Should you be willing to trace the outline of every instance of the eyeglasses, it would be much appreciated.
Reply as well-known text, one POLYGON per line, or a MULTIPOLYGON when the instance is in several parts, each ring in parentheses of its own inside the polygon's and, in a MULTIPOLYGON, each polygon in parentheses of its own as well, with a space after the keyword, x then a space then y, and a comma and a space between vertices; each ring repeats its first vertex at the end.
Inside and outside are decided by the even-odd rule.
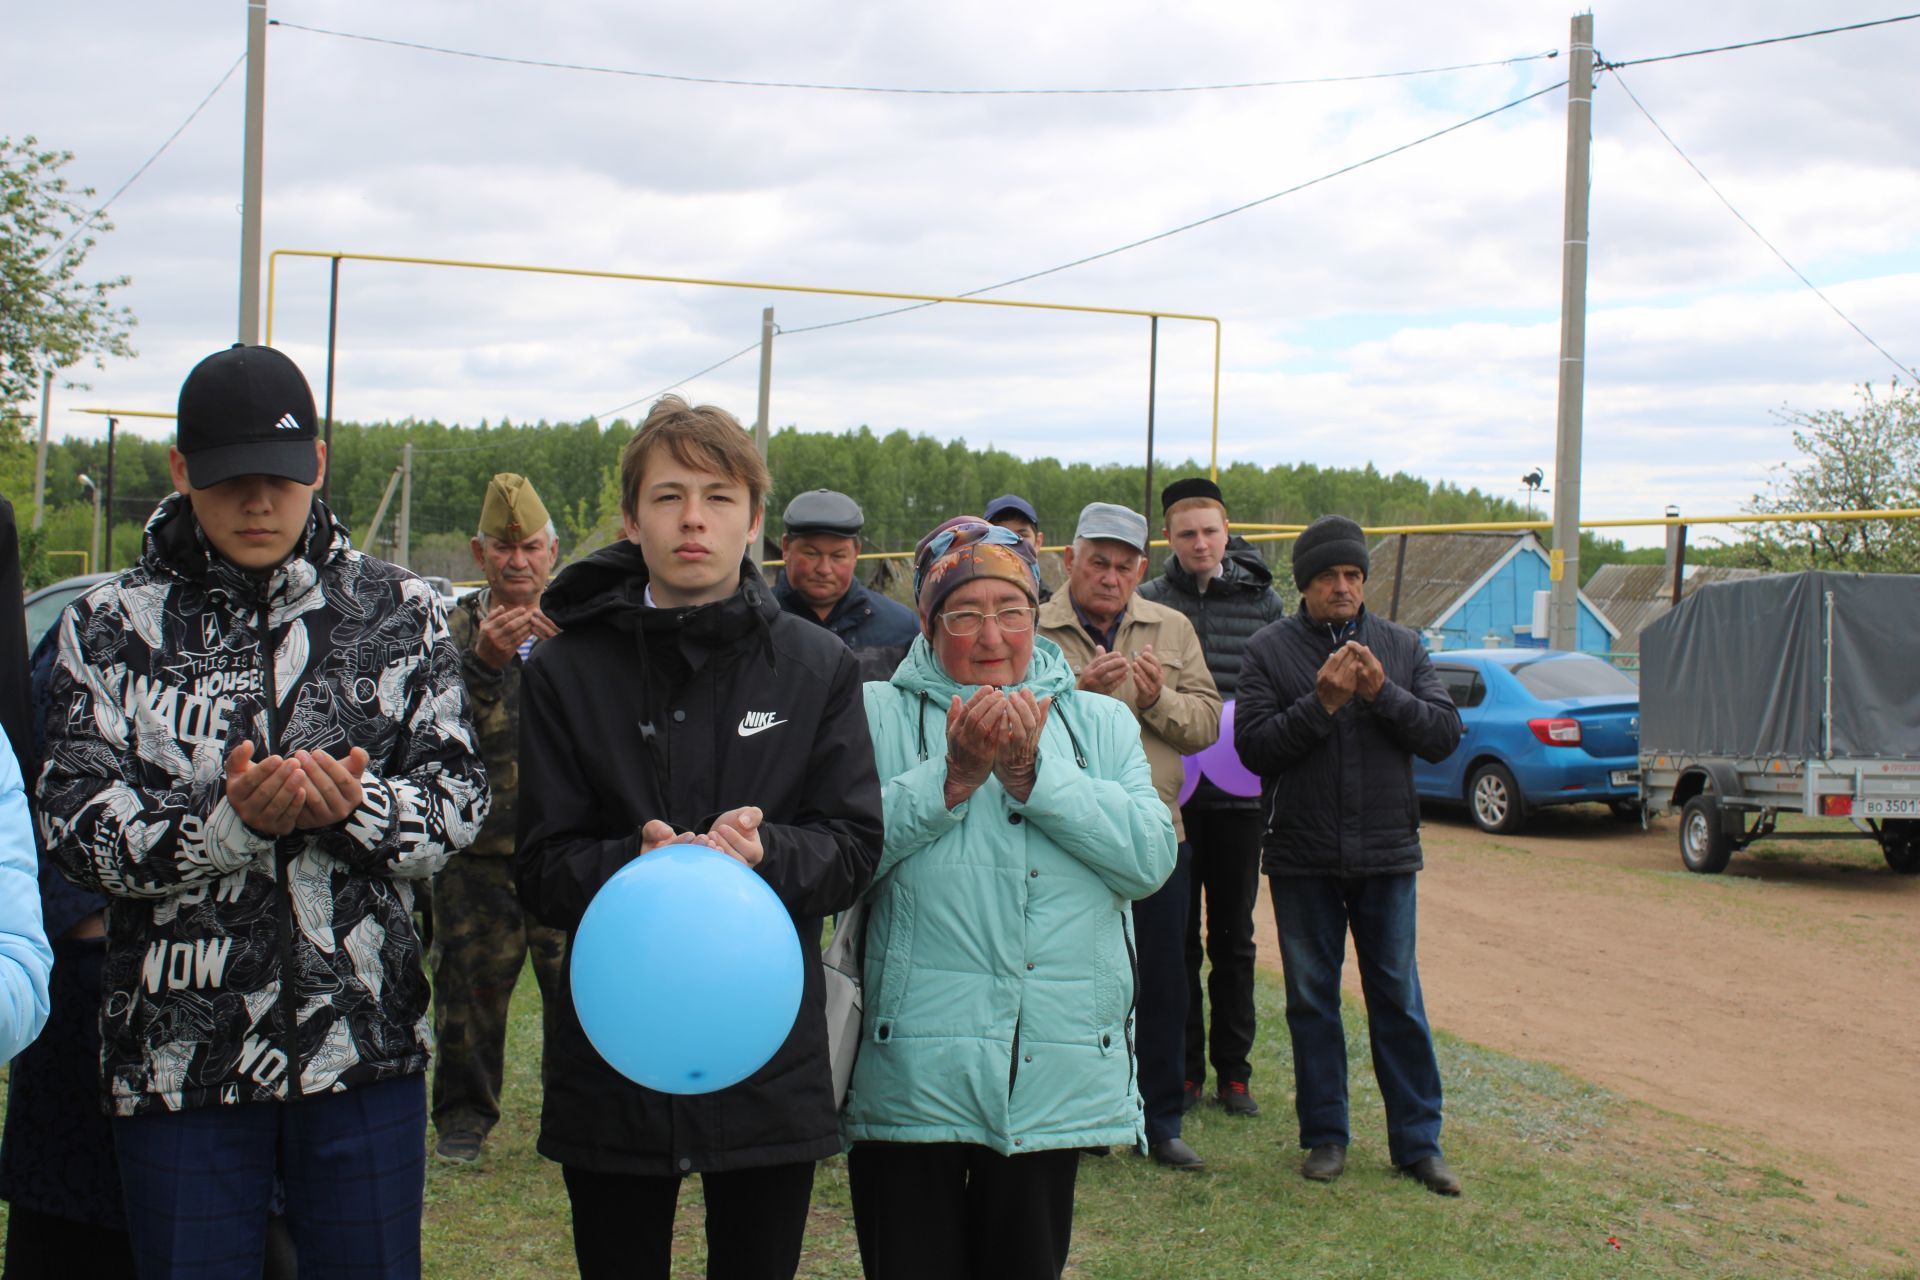
POLYGON ((940 616, 948 632, 956 636, 967 636, 979 632, 986 618, 992 618, 1002 632, 1024 632, 1031 629, 1035 610, 1030 606, 1008 607, 990 615, 976 610, 963 610, 944 612, 940 616))

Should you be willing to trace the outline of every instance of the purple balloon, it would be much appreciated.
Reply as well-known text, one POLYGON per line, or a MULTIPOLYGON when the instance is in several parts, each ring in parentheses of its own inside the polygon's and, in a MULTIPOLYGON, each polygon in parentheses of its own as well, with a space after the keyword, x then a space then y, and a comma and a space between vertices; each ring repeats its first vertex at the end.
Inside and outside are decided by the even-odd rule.
POLYGON ((1235 702, 1228 699, 1223 706, 1220 724, 1220 735, 1216 742, 1191 758, 1211 783, 1227 794, 1239 797, 1254 797, 1261 793, 1261 780, 1244 766, 1234 749, 1233 736, 1235 702))
POLYGON ((1177 797, 1177 805, 1184 806, 1195 792, 1202 773, 1196 754, 1183 757, 1184 776, 1182 785, 1177 797))

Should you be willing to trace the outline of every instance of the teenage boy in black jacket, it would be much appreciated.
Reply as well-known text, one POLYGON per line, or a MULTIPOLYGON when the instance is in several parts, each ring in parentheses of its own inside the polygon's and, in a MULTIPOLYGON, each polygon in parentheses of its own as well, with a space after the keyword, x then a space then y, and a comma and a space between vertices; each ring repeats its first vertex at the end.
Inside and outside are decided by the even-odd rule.
MULTIPOLYGON (((535 648, 523 674, 520 814, 516 874, 523 903, 548 924, 568 931, 568 993, 573 933, 595 892, 629 861, 669 842, 699 839, 755 868, 785 904, 802 939, 819 939, 823 916, 847 908, 865 888, 882 850, 882 809, 856 658, 830 631, 784 612, 744 556, 760 533, 768 473, 740 423, 722 410, 669 397, 656 404, 622 456, 623 540, 562 571, 541 604, 561 633, 535 648)), ((808 964, 801 1007, 791 1034, 769 1062, 744 1082, 706 1095, 678 1096, 649 1090, 617 1074, 587 1041, 569 997, 558 1010, 547 1052, 540 1152, 564 1166, 581 1276, 668 1276, 676 1195, 686 1174, 702 1174, 711 1277, 791 1277, 797 1269, 816 1161, 841 1149, 828 1057, 820 965, 808 964)))
MULTIPOLYGON (((1181 811, 1193 855, 1185 944, 1188 991, 1183 1108, 1191 1109, 1201 1098, 1209 1055, 1214 1068, 1217 1099, 1230 1116, 1254 1116, 1260 1111, 1250 1091, 1251 1053, 1255 1035, 1254 974, 1257 956, 1252 916, 1258 893, 1263 816, 1258 796, 1231 796, 1203 777, 1181 811), (1203 946, 1201 923, 1203 893, 1206 918, 1204 957, 1212 962, 1203 1000, 1201 977, 1203 946)), ((1240 672, 1251 637, 1287 611, 1272 587, 1272 574, 1256 548, 1231 535, 1222 490, 1206 477, 1192 477, 1166 486, 1162 495, 1165 534, 1171 547, 1162 575, 1140 586, 1138 595, 1181 611, 1193 623, 1209 670, 1223 699, 1236 699, 1240 672)))

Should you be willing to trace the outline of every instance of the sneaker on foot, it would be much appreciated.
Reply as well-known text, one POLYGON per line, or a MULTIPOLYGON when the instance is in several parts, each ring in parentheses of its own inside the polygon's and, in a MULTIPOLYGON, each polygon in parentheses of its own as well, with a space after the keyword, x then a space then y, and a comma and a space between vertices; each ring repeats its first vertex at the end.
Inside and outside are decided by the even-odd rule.
POLYGON ((1302 1176, 1307 1179, 1322 1182, 1333 1182, 1344 1172, 1346 1158, 1346 1146, 1327 1142, 1311 1148, 1301 1167, 1302 1176))
POLYGON ((435 1149, 435 1155, 441 1160, 460 1164, 473 1163, 480 1157, 485 1136, 475 1131, 455 1130, 442 1135, 435 1149))
POLYGON ((1244 1117, 1257 1116, 1260 1112, 1259 1106, 1250 1094, 1247 1083, 1240 1081, 1230 1081, 1221 1084, 1216 1095, 1219 1102, 1229 1115, 1244 1117))
POLYGON ((1463 1187, 1459 1178, 1442 1157, 1436 1155, 1421 1159, 1399 1168, 1400 1173, 1421 1183, 1430 1191, 1445 1196, 1460 1196, 1463 1187))

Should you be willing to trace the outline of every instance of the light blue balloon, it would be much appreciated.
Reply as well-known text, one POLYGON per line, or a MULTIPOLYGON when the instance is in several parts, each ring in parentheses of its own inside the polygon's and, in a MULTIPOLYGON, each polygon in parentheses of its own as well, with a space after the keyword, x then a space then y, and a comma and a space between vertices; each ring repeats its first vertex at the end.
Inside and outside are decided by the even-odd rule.
POLYGON ((671 845, 635 859, 608 881, 591 901, 574 938, 570 988, 580 1023, 597 1052, 622 1075, 648 1088, 675 1094, 700 1094, 722 1089, 747 1078, 767 1062, 784 1042, 797 1019, 804 983, 802 946, 790 917, 771 887, 743 863, 702 845, 671 845))

